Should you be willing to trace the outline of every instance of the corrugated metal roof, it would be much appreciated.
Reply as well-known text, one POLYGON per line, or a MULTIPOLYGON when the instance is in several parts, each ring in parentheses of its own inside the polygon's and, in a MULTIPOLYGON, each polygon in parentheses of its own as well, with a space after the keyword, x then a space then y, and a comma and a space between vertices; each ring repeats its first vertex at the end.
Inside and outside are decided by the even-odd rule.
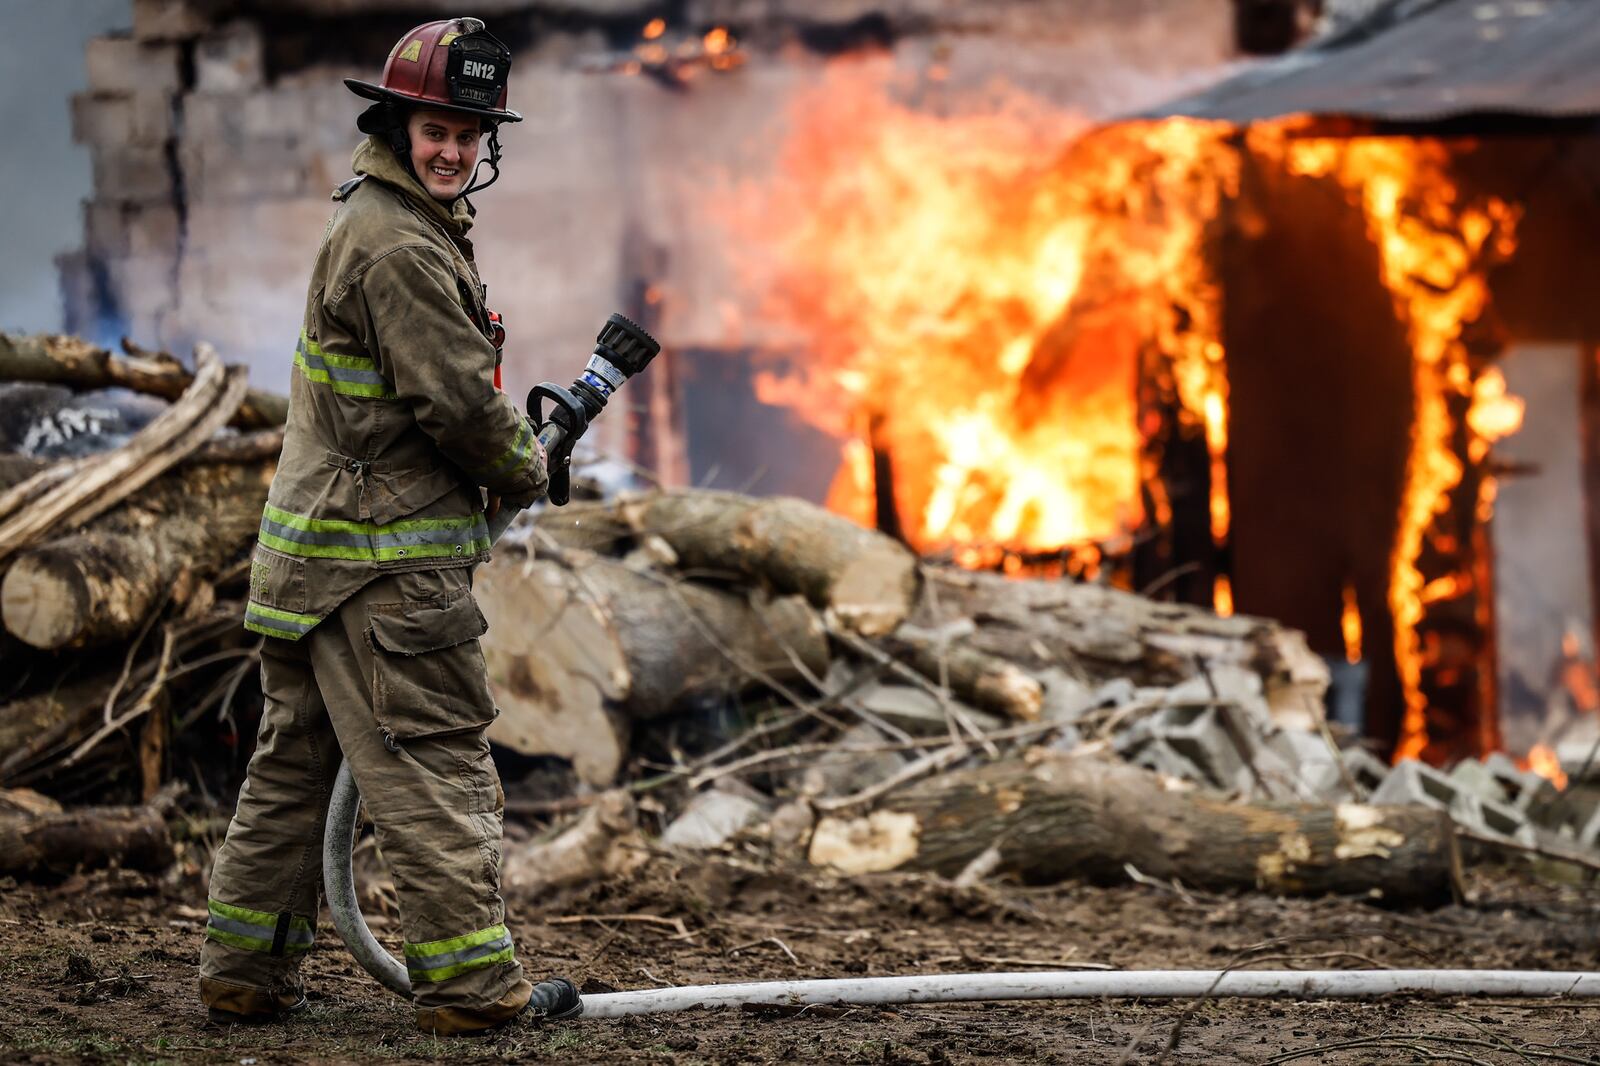
POLYGON ((1189 116, 1243 123, 1300 113, 1401 122, 1433 122, 1479 114, 1567 118, 1600 116, 1600 0, 1397 0, 1344 32, 1259 64, 1211 88, 1159 107, 1141 117, 1189 116))

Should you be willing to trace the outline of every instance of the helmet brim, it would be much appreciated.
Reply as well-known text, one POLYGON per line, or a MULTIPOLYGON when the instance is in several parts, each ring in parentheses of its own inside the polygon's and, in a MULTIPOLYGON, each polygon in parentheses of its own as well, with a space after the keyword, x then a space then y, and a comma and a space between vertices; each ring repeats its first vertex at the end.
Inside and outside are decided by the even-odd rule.
POLYGON ((344 78, 344 85, 358 96, 379 102, 388 101, 419 108, 451 111, 475 115, 498 122, 521 122, 523 117, 520 113, 509 109, 480 108, 438 101, 397 92, 376 84, 353 78, 344 78))

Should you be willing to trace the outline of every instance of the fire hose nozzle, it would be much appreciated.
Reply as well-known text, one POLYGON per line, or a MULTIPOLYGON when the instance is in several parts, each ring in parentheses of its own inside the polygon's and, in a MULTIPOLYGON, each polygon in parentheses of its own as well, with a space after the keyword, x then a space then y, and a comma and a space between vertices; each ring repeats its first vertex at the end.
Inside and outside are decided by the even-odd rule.
POLYGON ((570 463, 572 447, 606 405, 611 395, 632 377, 643 371, 660 351, 660 344, 647 332, 621 314, 611 314, 597 336, 596 345, 583 372, 566 388, 551 382, 541 382, 530 391, 526 406, 538 427, 537 434, 550 462, 550 486, 547 497, 551 505, 562 506, 570 499, 570 463), (544 400, 552 402, 548 420, 544 410, 544 400))

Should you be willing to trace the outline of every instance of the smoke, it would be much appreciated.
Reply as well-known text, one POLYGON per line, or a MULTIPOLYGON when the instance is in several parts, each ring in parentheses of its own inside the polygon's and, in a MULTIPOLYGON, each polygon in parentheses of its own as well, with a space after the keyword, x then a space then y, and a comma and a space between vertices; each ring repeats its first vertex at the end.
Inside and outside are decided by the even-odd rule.
POLYGON ((0 153, 0 187, 8 196, 0 218, 0 329, 31 331, 58 330, 63 326, 63 309, 55 257, 80 247, 84 236, 80 204, 91 194, 91 171, 88 150, 71 142, 70 95, 87 87, 83 47, 91 37, 126 30, 131 27, 131 0, 75 0, 71 3, 0 5, 0 40, 7 43, 6 59, 0 63, 0 117, 6 130, 7 150, 0 153))

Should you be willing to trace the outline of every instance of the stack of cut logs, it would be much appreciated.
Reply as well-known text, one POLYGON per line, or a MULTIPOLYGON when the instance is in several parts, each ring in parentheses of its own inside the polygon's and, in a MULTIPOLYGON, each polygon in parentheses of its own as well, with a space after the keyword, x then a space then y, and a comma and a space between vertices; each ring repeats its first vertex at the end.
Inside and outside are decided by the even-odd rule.
POLYGON ((168 780, 181 776, 202 787, 225 779, 224 768, 249 756, 235 721, 250 729, 260 702, 255 679, 259 643, 239 626, 248 556, 282 440, 286 399, 249 390, 244 368, 223 366, 215 351, 201 344, 192 371, 170 355, 134 348, 117 354, 67 336, 0 336, 0 417, 11 441, 43 440, 40 396, 65 398, 51 410, 55 425, 83 425, 93 419, 62 417, 128 393, 157 398, 160 412, 113 448, 70 457, 47 457, 20 449, 0 454, 0 785, 0 869, 63 868, 101 856, 154 864, 172 852, 152 842, 161 823, 148 806, 59 809, 58 800, 155 804, 168 780))
MULTIPOLYGON (((1209 887, 1261 887, 1280 892, 1381 892, 1392 899, 1443 895, 1449 888, 1455 843, 1444 816, 1422 809, 1310 803, 1291 795, 1185 791, 1113 756, 1113 733, 1181 689, 1185 707, 1226 703, 1242 675, 1271 710, 1298 713, 1320 700, 1327 672, 1297 634, 1260 619, 1230 618, 1074 581, 1016 580, 925 564, 899 543, 798 500, 673 490, 540 510, 523 517, 477 576, 474 589, 491 626, 482 646, 500 715, 489 732, 499 751, 545 760, 506 763, 512 814, 573 820, 552 842, 512 849, 505 868, 511 888, 565 884, 637 862, 642 807, 671 846, 752 840, 846 874, 918 869, 964 880, 999 872, 1029 880, 1147 876, 1209 887), (576 791, 532 796, 511 767, 545 766, 570 765, 576 791)), ((202 345, 192 372, 170 357, 131 348, 119 355, 64 337, 0 338, 0 442, 39 436, 6 432, 7 388, 127 389, 169 402, 116 446, 79 456, 0 455, 0 874, 106 861, 158 865, 172 854, 161 846, 161 810, 175 778, 227 797, 240 778, 261 696, 255 680, 260 643, 240 627, 248 555, 278 450, 286 402, 254 392, 202 345), (62 810, 59 800, 143 804, 62 810)))
POLYGON ((1298 635, 1259 618, 1228 618, 1087 583, 1013 579, 922 564, 899 543, 799 501, 699 491, 657 493, 541 511, 514 529, 476 585, 490 627, 484 649, 501 713, 489 736, 510 749, 567 758, 592 792, 520 808, 575 817, 555 839, 513 848, 505 863, 511 887, 542 890, 619 872, 642 856, 638 796, 647 795, 670 847, 742 846, 850 874, 921 869, 963 881, 999 873, 1027 880, 1159 878, 1207 888, 1260 888, 1280 893, 1377 892, 1392 900, 1446 897, 1452 889, 1457 850, 1448 819, 1437 811, 1269 798, 1254 803, 1179 784, 1115 758, 1110 737, 1186 689, 1193 706, 1230 704, 1243 674, 1274 712, 1303 719, 1321 701, 1327 670, 1298 635), (757 693, 742 728, 697 752, 675 743, 669 723, 737 700, 757 693))

